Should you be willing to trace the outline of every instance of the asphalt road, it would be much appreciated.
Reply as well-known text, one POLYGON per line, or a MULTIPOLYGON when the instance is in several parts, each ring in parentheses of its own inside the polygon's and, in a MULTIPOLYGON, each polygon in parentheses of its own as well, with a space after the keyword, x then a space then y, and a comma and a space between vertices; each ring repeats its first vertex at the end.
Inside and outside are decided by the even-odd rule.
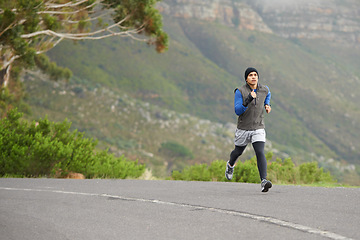
POLYGON ((360 239, 359 229, 360 225, 360 188, 331 188, 288 186, 273 186, 268 193, 261 193, 259 184, 204 182, 127 180, 76 180, 54 179, 0 179, 0 240, 50 239, 54 240, 129 239, 267 239, 360 239))

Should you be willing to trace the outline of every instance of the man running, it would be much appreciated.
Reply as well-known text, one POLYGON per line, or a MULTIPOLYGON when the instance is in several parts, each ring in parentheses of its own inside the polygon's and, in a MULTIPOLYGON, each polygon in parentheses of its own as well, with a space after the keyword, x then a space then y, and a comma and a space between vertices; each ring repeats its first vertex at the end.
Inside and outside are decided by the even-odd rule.
POLYGON ((268 87, 258 83, 259 77, 258 71, 254 68, 250 67, 245 70, 245 78, 246 84, 240 88, 236 88, 234 92, 235 94, 234 103, 235 113, 239 116, 234 140, 235 146, 234 150, 230 153, 230 160, 227 162, 226 167, 225 175, 228 180, 232 179, 235 164, 238 158, 243 152, 248 144, 251 142, 256 154, 258 169, 261 181, 261 192, 267 192, 272 187, 272 183, 266 179, 267 175, 267 163, 264 152, 266 137, 264 119, 264 108, 267 113, 270 113, 271 109, 270 102, 271 94, 268 87))

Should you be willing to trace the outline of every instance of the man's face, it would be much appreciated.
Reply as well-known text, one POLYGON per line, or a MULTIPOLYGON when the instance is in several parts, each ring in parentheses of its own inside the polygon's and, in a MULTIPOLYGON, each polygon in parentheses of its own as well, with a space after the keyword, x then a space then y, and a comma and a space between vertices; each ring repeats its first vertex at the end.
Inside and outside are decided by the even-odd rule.
POLYGON ((248 76, 246 80, 249 85, 252 86, 257 86, 258 80, 258 74, 255 72, 251 72, 248 76))

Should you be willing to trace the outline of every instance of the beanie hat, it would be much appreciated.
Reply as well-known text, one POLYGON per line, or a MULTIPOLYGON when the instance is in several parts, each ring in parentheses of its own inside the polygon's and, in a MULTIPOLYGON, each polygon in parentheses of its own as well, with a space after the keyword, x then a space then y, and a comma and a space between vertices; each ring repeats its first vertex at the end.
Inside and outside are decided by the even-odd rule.
POLYGON ((256 72, 258 75, 259 76, 258 72, 255 68, 251 67, 250 67, 246 69, 244 77, 245 77, 245 82, 248 76, 251 72, 256 72))

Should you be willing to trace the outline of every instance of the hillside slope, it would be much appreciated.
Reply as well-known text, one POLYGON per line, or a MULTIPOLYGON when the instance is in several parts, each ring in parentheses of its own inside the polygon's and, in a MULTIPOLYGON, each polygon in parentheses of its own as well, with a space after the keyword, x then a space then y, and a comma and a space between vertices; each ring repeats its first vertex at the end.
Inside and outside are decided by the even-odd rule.
MULTIPOLYGON (((277 149, 288 154, 296 161, 321 160, 330 162, 344 160, 354 164, 359 164, 360 150, 357 140, 360 136, 360 109, 356 100, 360 98, 360 72, 359 67, 360 51, 358 47, 351 45, 334 43, 326 39, 319 40, 308 38, 286 38, 272 29, 273 24, 268 23, 271 18, 262 16, 262 10, 243 1, 238 1, 252 10, 258 21, 256 27, 264 23, 267 27, 265 32, 263 26, 254 30, 227 25, 220 21, 178 16, 169 16, 164 12, 164 27, 170 38, 170 50, 163 54, 158 54, 151 48, 133 40, 112 38, 94 42, 64 42, 49 52, 49 56, 60 65, 69 67, 77 78, 90 85, 119 89, 134 98, 180 113, 188 113, 201 118, 224 124, 228 122, 235 123, 236 117, 233 112, 233 89, 244 83, 243 73, 247 66, 254 66, 260 71, 260 81, 271 88, 273 112, 266 116, 267 135, 277 149)), ((173 1, 163 1, 172 7, 173 1)), ((94 119, 102 116, 92 115, 94 119)), ((80 119, 74 122, 82 123, 80 119)))

